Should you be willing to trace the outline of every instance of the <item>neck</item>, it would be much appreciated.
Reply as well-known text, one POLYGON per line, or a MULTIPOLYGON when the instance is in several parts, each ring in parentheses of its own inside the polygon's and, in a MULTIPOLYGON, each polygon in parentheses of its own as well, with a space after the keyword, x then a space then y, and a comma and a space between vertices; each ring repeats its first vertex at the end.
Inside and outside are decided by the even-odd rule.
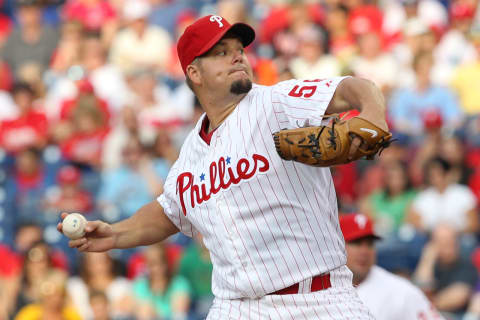
POLYGON ((212 131, 222 124, 225 120, 235 109, 239 103, 246 95, 246 94, 239 95, 229 96, 228 99, 202 99, 199 97, 200 102, 206 113, 210 122, 208 132, 212 131))

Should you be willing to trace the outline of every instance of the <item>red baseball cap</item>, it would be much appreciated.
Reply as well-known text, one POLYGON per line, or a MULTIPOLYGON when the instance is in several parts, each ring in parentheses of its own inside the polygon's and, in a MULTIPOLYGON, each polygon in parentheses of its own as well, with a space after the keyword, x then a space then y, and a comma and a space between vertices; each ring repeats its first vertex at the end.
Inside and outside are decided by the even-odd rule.
POLYGON ((225 19, 217 15, 209 15, 196 20, 194 23, 187 27, 182 35, 179 39, 177 46, 177 52, 184 73, 186 74, 186 67, 197 57, 205 53, 210 49, 230 30, 231 30, 240 37, 244 47, 248 46, 255 38, 255 32, 251 26, 243 23, 236 23, 232 25, 225 19))
POLYGON ((352 214, 347 214, 340 216, 340 227, 343 233, 345 241, 353 241, 365 237, 372 237, 376 239, 382 239, 375 234, 373 227, 373 223, 371 219, 367 216, 363 214, 354 213, 352 214))

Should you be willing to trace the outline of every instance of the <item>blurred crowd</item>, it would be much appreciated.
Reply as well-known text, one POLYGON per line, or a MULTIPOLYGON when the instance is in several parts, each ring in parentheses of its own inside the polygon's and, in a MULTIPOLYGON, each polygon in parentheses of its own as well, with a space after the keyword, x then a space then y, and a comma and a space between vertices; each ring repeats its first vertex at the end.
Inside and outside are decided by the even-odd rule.
POLYGON ((480 6, 475 0, 45 0, 1 0, 0 5, 0 319, 37 319, 41 317, 72 319, 203 319, 213 298, 210 289, 211 263, 201 240, 178 235, 154 246, 100 253, 81 254, 68 248, 68 240, 55 230, 61 212, 82 212, 89 220, 100 219, 111 223, 130 216, 134 211, 162 193, 163 184, 185 137, 203 111, 187 86, 176 53, 176 43, 183 30, 198 17, 208 14, 222 15, 231 23, 244 21, 256 28, 257 40, 246 50, 258 84, 269 85, 292 78, 309 79, 354 75, 372 80, 385 94, 389 124, 396 140, 376 161, 361 161, 332 168, 341 215, 359 211, 371 217, 382 240, 377 242, 377 264, 408 279, 422 289, 447 319, 480 319, 480 225, 479 216, 480 182, 480 6))

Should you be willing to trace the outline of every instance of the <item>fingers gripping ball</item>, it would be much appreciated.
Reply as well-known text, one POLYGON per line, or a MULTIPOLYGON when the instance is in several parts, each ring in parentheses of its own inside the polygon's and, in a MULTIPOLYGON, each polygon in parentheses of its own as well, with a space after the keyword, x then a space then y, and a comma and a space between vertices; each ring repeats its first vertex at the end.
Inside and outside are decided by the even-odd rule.
POLYGON ((72 213, 65 218, 62 223, 62 230, 64 235, 73 240, 81 238, 85 235, 85 229, 87 222, 84 216, 78 213, 72 213))

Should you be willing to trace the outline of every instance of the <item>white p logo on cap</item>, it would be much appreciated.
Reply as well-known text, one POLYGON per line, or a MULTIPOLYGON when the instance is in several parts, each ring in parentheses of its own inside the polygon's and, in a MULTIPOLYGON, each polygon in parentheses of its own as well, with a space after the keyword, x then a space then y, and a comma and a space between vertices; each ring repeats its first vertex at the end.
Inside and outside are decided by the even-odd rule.
POLYGON ((360 214, 359 213, 356 217, 355 215, 355 222, 358 226, 360 229, 364 229, 367 223, 367 219, 364 215, 360 214))
POLYGON ((212 22, 216 22, 218 23, 220 28, 223 27, 223 23, 220 21, 222 21, 222 17, 221 17, 217 15, 212 15, 209 20, 212 22))

